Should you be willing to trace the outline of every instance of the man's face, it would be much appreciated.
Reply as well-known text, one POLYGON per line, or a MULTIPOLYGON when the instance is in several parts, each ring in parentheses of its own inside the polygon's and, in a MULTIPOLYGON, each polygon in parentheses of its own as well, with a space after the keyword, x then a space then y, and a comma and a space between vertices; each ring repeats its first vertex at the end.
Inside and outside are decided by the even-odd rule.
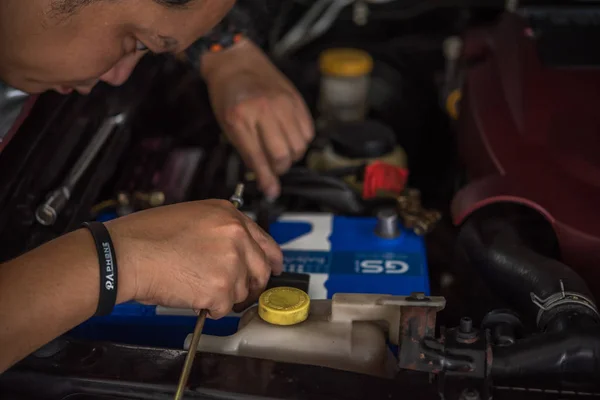
POLYGON ((98 0, 80 8, 74 14, 64 15, 49 14, 54 0, 1 0, 0 5, 0 79, 13 86, 30 93, 38 93, 50 89, 65 93, 75 90, 86 94, 100 80, 116 86, 124 83, 147 50, 157 53, 182 51, 211 29, 224 17, 234 4, 235 0, 195 0, 180 8, 165 7, 151 0, 98 0))

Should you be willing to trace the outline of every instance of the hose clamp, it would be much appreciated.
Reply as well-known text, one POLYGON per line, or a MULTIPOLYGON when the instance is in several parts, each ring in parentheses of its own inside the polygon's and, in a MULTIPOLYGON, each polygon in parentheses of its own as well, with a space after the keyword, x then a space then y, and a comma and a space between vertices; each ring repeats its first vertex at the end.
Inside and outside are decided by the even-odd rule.
POLYGON ((600 321, 600 315, 594 301, 588 297, 578 293, 565 291, 563 281, 560 279, 560 285, 561 291, 551 295, 544 300, 531 291, 530 295, 532 301, 539 309, 537 316, 536 323, 539 326, 544 313, 558 307, 565 305, 579 305, 588 308, 600 321))

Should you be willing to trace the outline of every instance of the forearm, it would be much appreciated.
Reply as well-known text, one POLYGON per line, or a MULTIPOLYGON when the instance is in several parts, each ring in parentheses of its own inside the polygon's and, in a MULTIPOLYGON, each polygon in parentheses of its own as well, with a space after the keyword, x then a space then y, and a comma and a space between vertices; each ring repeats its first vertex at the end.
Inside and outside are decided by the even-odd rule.
MULTIPOLYGON (((91 234, 86 230, 81 229, 50 242, 18 258, 0 266, 0 354, 0 373, 24 357, 92 316, 97 308, 99 293, 99 262, 91 234)), ((120 283, 117 302, 129 301, 130 294, 127 286, 120 283)))

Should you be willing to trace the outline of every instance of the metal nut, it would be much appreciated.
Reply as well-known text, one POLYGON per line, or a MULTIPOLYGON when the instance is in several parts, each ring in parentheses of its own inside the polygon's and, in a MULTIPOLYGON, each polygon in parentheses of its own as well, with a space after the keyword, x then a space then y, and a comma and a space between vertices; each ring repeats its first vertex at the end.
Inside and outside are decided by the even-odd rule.
POLYGON ((412 214, 403 214, 402 217, 404 225, 406 228, 411 229, 415 227, 418 222, 418 217, 412 214))
POLYGON ((436 210, 428 210, 424 212, 424 218, 431 223, 434 224, 440 221, 442 216, 440 212, 436 210))
POLYGON ((411 199, 420 203, 421 201, 421 194, 420 190, 412 188, 408 188, 407 190, 406 188, 406 193, 407 197, 411 199))

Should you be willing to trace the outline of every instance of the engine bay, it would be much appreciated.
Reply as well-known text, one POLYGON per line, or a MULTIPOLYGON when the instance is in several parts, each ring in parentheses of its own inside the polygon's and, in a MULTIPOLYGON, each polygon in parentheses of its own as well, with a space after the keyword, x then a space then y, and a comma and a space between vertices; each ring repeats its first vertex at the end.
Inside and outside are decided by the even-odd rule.
MULTIPOLYGON (((311 300, 309 319, 298 325, 281 327, 266 323, 255 306, 206 323, 186 398, 344 399, 447 398, 466 400, 498 398, 563 398, 599 396, 600 318, 595 299, 599 297, 600 223, 594 206, 600 201, 600 179, 597 100, 600 80, 594 57, 564 43, 591 42, 595 9, 590 5, 496 4, 378 1, 287 1, 272 9, 264 45, 272 58, 303 95, 314 117, 317 135, 305 157, 281 177, 282 196, 276 200, 266 199, 214 118, 204 82, 188 66, 169 56, 147 56, 123 87, 98 86, 89 96, 46 94, 33 98, 27 117, 0 155, 0 169, 11 172, 0 177, 0 261, 7 261, 91 220, 107 221, 152 207, 213 198, 228 199, 241 181, 245 186, 243 210, 274 238, 284 252, 284 274, 269 287, 292 287, 306 292, 311 300), (340 59, 364 72, 334 78, 327 74, 340 59), (71 178, 70 192, 61 202, 63 184, 71 178), (560 36, 567 24, 580 35, 560 36)), ((95 317, 44 347, 0 376, 0 392, 2 399, 171 399, 195 323, 195 311, 128 303, 117 306, 109 317, 95 317)))

